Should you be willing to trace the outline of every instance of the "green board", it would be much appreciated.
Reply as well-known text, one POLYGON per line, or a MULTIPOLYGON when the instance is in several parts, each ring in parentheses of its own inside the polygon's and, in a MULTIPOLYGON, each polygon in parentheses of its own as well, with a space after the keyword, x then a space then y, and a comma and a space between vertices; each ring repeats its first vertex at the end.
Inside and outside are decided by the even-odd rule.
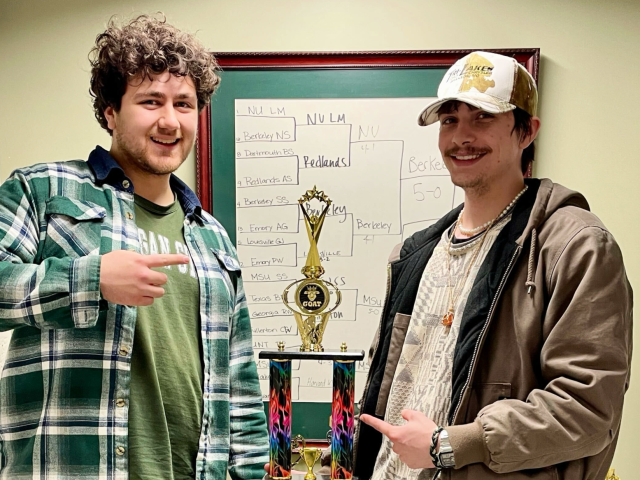
MULTIPOLYGON (((388 68, 363 68, 354 69, 260 70, 236 70, 223 72, 221 85, 212 99, 211 108, 212 177, 213 214, 224 226, 235 245, 236 237, 235 120, 235 99, 360 98, 388 98, 431 97, 436 96, 438 84, 447 69, 427 68, 408 69, 388 68)), ((293 422, 292 431, 311 439, 324 439, 329 429, 329 418, 331 410, 330 397, 318 401, 324 403, 294 402, 292 409, 293 422)))

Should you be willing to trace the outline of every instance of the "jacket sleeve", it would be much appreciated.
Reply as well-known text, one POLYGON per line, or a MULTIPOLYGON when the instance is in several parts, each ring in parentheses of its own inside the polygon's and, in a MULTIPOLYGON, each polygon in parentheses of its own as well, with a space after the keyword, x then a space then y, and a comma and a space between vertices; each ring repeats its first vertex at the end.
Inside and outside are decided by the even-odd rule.
POLYGON ((497 473, 540 468, 598 454, 611 443, 616 436, 620 425, 624 395, 629 386, 630 366, 632 350, 632 291, 627 279, 620 250, 612 236, 602 228, 589 226, 581 229, 564 248, 548 278, 548 303, 543 325, 545 340, 540 353, 541 378, 545 384, 544 389, 533 390, 524 401, 510 399, 498 401, 482 409, 473 424, 449 427, 457 468, 481 461, 497 473))
POLYGON ((98 318, 100 299, 100 256, 88 256, 77 258, 50 258, 34 265, 46 225, 44 221, 39 220, 38 210, 28 181, 21 172, 16 172, 0 186, 0 332, 27 325, 43 329, 56 328, 84 328, 94 326, 98 318))
POLYGON ((229 473, 232 479, 239 480, 262 479, 265 473, 264 466, 269 460, 266 421, 254 355, 250 320, 242 278, 238 277, 236 292, 236 303, 230 338, 230 446, 229 473))

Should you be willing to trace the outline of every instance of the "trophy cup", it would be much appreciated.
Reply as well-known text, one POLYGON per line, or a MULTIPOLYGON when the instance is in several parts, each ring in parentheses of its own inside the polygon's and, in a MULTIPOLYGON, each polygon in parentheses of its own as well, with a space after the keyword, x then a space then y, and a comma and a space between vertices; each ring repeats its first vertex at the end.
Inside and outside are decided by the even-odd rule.
POLYGON ((313 468, 318 459, 320 458, 322 451, 319 447, 306 447, 306 441, 302 435, 296 435, 294 442, 298 445, 300 454, 300 459, 302 459, 307 467, 307 472, 305 476, 304 475, 304 480, 316 480, 317 476, 313 472, 313 468))
MULTIPOLYGON (((299 199, 299 205, 303 214, 310 245, 306 263, 301 272, 305 277, 287 286, 283 293, 283 302, 294 314, 302 342, 298 351, 286 350, 284 342, 278 342, 278 351, 260 351, 259 359, 270 359, 269 430, 269 451, 270 457, 268 478, 275 480, 302 479, 302 475, 292 475, 291 449, 292 445, 291 428, 292 424, 291 383, 291 360, 333 360, 333 385, 331 431, 331 480, 348 480, 353 478, 354 397, 355 393, 355 362, 364 359, 364 351, 348 351, 346 343, 342 343, 339 350, 325 350, 322 344, 324 333, 331 313, 341 304, 341 294, 338 288, 330 282, 320 279, 325 270, 321 265, 318 243, 323 224, 331 202, 325 193, 314 186, 299 199), (304 204, 314 199, 325 205, 318 214, 307 211, 304 204), (294 306, 289 302, 289 291, 295 287, 294 306), (331 302, 332 291, 335 298, 331 302)), ((310 480, 317 478, 311 468, 321 453, 319 449, 308 447, 302 436, 297 436, 292 443, 301 445, 301 456, 307 465, 308 471, 303 479, 310 480)))

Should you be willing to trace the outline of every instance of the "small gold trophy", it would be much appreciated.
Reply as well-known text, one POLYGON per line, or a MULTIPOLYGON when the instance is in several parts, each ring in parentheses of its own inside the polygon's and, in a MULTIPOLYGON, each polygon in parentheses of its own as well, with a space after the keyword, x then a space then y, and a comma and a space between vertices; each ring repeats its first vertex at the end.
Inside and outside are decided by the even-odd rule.
POLYGON ((304 475, 304 480, 316 480, 316 476, 313 472, 313 468, 318 459, 321 457, 322 451, 319 447, 306 447, 306 441, 302 435, 296 435, 293 440, 293 443, 298 445, 301 460, 302 458, 307 467, 307 472, 305 476, 304 475))
POLYGON ((319 190, 314 186, 313 190, 308 190, 299 200, 299 205, 304 216, 310 246, 305 265, 302 270, 305 279, 298 280, 287 286, 283 293, 283 303, 293 312, 302 340, 301 351, 312 351, 323 352, 322 340, 330 314, 341 304, 341 293, 335 285, 319 278, 325 272, 322 266, 318 249, 318 243, 323 224, 328 210, 332 202, 324 192, 319 190), (305 208, 305 203, 315 199, 324 205, 319 215, 309 213, 305 208), (289 290, 296 285, 295 296, 295 305, 297 309, 291 306, 288 299, 289 290), (329 286, 335 292, 335 304, 330 308, 330 294, 329 286))

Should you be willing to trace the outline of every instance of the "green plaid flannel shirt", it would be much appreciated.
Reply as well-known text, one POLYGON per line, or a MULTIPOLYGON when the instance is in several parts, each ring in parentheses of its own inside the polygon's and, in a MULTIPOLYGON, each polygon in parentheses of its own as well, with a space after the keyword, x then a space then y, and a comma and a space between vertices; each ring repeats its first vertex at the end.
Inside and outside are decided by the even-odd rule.
MULTIPOLYGON (((102 254, 121 249, 140 251, 134 215, 134 192, 123 171, 104 149, 97 147, 87 160, 45 164, 17 170, 0 187, 0 331, 12 330, 12 338, 0 381, 0 479, 128 479, 128 410, 131 352, 136 321, 136 308, 108 303, 101 298, 99 282, 102 254)), ((249 315, 235 250, 222 226, 200 207, 196 195, 175 177, 171 178, 172 187, 185 212, 184 237, 200 283, 200 314, 204 364, 203 415, 197 460, 197 480, 225 479, 228 467, 232 479, 260 479, 269 456, 266 424, 252 345, 249 315)))

